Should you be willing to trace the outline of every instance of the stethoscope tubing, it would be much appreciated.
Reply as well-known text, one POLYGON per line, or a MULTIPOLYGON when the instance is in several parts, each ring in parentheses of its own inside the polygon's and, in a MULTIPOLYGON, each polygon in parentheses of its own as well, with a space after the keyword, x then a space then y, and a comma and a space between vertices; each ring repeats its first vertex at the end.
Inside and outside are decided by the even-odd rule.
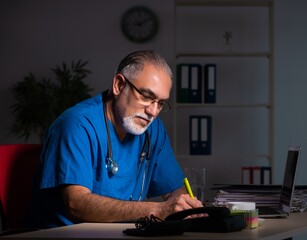
MULTIPOLYGON (((148 131, 146 129, 145 134, 145 141, 140 155, 140 159, 136 181, 133 192, 130 196, 130 200, 132 200, 133 196, 132 196, 135 190, 141 169, 144 161, 144 156, 145 158, 145 165, 143 174, 142 179, 141 187, 140 196, 138 200, 139 202, 142 199, 145 186, 146 175, 147 175, 150 156, 151 147, 150 138, 148 131), (147 146, 147 153, 145 150, 147 146)), ((110 138, 110 134, 107 116, 106 111, 106 99, 107 91, 105 91, 102 96, 103 100, 103 107, 104 119, 106 128, 107 136, 107 148, 106 167, 109 175, 113 176, 117 173, 118 169, 118 167, 117 163, 113 158, 112 147, 110 138)))

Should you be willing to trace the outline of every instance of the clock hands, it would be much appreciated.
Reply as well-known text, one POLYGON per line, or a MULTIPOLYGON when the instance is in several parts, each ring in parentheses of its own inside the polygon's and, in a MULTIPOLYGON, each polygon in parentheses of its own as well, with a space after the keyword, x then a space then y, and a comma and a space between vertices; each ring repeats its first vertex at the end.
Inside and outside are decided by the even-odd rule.
POLYGON ((137 42, 144 42, 150 40, 156 34, 158 27, 158 23, 157 18, 153 12, 149 9, 145 7, 135 7, 130 9, 124 14, 124 15, 122 19, 122 28, 125 35, 131 40, 137 42))

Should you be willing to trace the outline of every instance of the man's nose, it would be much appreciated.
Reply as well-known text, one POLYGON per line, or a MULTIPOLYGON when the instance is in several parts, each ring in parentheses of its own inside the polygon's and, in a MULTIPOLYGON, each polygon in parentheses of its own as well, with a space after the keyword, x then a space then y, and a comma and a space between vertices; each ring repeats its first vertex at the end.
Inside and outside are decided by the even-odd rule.
POLYGON ((150 105, 145 108, 147 109, 145 109, 147 114, 149 114, 154 117, 155 117, 159 114, 161 109, 160 110, 159 105, 157 101, 153 101, 150 105))

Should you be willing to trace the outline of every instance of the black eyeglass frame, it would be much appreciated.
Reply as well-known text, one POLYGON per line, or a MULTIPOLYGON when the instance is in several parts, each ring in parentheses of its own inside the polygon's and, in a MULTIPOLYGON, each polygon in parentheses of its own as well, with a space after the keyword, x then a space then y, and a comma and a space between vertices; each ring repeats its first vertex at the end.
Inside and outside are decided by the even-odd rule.
POLYGON ((139 94, 140 94, 146 102, 146 98, 147 99, 151 101, 150 105, 147 106, 149 106, 155 102, 157 102, 159 107, 160 111, 167 111, 172 108, 171 107, 170 103, 166 100, 158 100, 148 96, 145 96, 129 79, 125 76, 121 74, 130 87, 131 87, 139 94))

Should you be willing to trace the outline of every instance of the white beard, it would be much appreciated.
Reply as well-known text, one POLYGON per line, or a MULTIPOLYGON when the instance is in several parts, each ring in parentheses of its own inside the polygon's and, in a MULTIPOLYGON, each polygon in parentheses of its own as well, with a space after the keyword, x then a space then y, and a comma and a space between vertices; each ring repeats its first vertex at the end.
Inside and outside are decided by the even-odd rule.
POLYGON ((140 135, 144 133, 147 129, 148 127, 152 122, 153 118, 149 118, 145 115, 143 114, 137 113, 130 116, 124 118, 123 121, 123 126, 125 130, 129 133, 136 135, 140 135), (139 116, 148 120, 149 120, 149 124, 144 127, 139 126, 134 123, 133 120, 133 119, 138 116, 139 116))

